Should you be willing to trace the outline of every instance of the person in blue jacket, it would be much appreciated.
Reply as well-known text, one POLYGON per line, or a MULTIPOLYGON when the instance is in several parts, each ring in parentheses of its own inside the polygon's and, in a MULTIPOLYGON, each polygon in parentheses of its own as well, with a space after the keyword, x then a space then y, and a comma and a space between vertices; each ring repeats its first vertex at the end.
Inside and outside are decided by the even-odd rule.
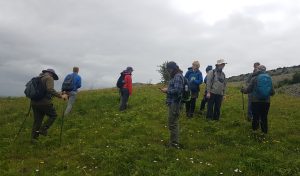
POLYGON ((76 96, 78 92, 78 89, 81 88, 81 77, 78 75, 79 71, 79 67, 73 67, 73 73, 68 74, 65 78, 65 80, 69 78, 67 77, 72 77, 73 79, 73 89, 70 91, 64 91, 63 93, 67 94, 69 96, 68 103, 67 107, 64 113, 64 115, 65 115, 69 114, 72 109, 73 105, 75 102, 76 96))
POLYGON ((200 85, 203 81, 203 79, 201 71, 199 70, 200 66, 200 64, 197 60, 192 63, 192 67, 190 67, 185 75, 189 82, 189 86, 191 91, 191 100, 187 102, 186 103, 186 114, 188 118, 192 118, 195 110, 196 104, 196 99, 198 98, 200 89, 200 85))

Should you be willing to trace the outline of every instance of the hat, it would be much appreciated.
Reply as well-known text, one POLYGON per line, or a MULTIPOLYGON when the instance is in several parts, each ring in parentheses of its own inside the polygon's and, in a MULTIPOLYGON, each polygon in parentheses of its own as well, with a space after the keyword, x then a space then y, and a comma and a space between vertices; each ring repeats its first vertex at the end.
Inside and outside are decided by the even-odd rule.
POLYGON ((43 70, 42 73, 44 73, 48 72, 53 74, 53 78, 54 80, 58 80, 59 79, 57 75, 54 70, 55 69, 45 69, 47 70, 43 70))
POLYGON ((210 65, 209 64, 206 68, 206 72, 207 72, 213 69, 214 68, 210 65))
POLYGON ((179 68, 177 64, 173 61, 171 61, 167 63, 166 68, 169 69, 175 69, 179 68))
POLYGON ((126 71, 132 71, 130 72, 134 71, 132 67, 128 66, 126 69, 126 71))
POLYGON ((262 72, 266 71, 266 67, 264 65, 260 65, 257 67, 258 71, 264 71, 262 72))
POLYGON ((215 65, 227 64, 224 59, 219 59, 221 60, 217 60, 217 64, 215 65))

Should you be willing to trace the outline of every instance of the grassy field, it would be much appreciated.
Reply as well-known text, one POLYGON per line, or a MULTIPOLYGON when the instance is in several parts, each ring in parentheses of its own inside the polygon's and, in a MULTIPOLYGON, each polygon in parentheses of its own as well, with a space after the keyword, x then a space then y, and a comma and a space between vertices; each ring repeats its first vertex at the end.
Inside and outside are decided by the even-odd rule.
MULTIPOLYGON (((33 119, 32 115, 27 119, 24 129, 14 143, 13 139, 24 118, 30 102, 24 98, 10 98, 0 99, 0 153, 0 175, 9 175, 13 176, 26 175, 111 175, 170 175, 174 176, 213 175, 247 175, 251 176, 300 175, 300 99, 281 94, 272 98, 271 108, 269 116, 269 134, 264 137, 251 131, 249 122, 244 119, 242 108, 242 98, 237 87, 229 87, 227 99, 223 102, 221 120, 217 122, 206 121, 204 116, 199 115, 192 119, 187 119, 183 112, 180 119, 180 141, 184 146, 184 150, 168 149, 163 145, 168 142, 169 133, 167 127, 167 109, 165 105, 165 96, 158 91, 157 86, 144 86, 134 88, 134 93, 130 100, 130 105, 128 111, 122 113, 118 111, 118 93, 116 89, 110 89, 80 92, 72 114, 65 118, 62 145, 59 145, 61 115, 57 120, 51 128, 47 137, 41 137, 37 144, 30 144, 30 133, 33 119)), ((55 105, 60 116, 66 103, 56 99, 55 105)), ((199 99, 196 106, 199 107, 199 99)))

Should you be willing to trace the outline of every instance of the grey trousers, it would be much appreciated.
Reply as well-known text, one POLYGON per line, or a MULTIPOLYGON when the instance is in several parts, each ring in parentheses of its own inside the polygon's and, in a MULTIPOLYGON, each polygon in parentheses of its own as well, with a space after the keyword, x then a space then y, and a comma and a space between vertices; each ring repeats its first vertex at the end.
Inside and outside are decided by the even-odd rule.
POLYGON ((69 96, 68 103, 67 107, 64 113, 64 115, 65 115, 69 114, 72 109, 74 103, 75 103, 77 92, 75 91, 71 91, 70 93, 69 91, 69 96))
POLYGON ((179 142, 179 121, 178 123, 180 112, 180 103, 171 103, 169 106, 168 122, 168 126, 170 133, 170 144, 178 144, 179 142))

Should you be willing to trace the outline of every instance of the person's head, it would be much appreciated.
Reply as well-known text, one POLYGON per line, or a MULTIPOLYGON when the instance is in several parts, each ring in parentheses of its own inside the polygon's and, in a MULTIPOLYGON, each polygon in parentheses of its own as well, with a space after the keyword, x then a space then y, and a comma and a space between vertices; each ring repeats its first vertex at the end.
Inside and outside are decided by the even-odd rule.
POLYGON ((209 64, 206 68, 206 73, 207 73, 214 68, 210 65, 209 64))
POLYGON ((47 70, 43 70, 42 73, 46 73, 50 75, 52 77, 53 77, 54 80, 58 80, 59 78, 55 72, 54 69, 45 69, 47 70))
POLYGON ((194 61, 192 64, 192 69, 194 70, 198 70, 200 68, 200 64, 199 61, 194 61))
POLYGON ((259 65, 257 68, 258 71, 262 72, 266 72, 266 67, 263 65, 259 65))
POLYGON ((219 59, 221 60, 217 60, 216 68, 219 70, 222 70, 225 66, 227 64, 224 59, 219 59))
POLYGON ((75 73, 79 73, 79 67, 73 67, 73 72, 75 73))
POLYGON ((126 70, 128 73, 132 73, 134 71, 132 67, 128 66, 126 69, 126 70))
POLYGON ((179 70, 179 68, 177 64, 173 61, 171 61, 167 63, 166 68, 169 74, 171 74, 178 70, 179 70))
POLYGON ((256 68, 257 70, 257 67, 261 64, 259 62, 255 62, 253 66, 255 70, 256 68))

